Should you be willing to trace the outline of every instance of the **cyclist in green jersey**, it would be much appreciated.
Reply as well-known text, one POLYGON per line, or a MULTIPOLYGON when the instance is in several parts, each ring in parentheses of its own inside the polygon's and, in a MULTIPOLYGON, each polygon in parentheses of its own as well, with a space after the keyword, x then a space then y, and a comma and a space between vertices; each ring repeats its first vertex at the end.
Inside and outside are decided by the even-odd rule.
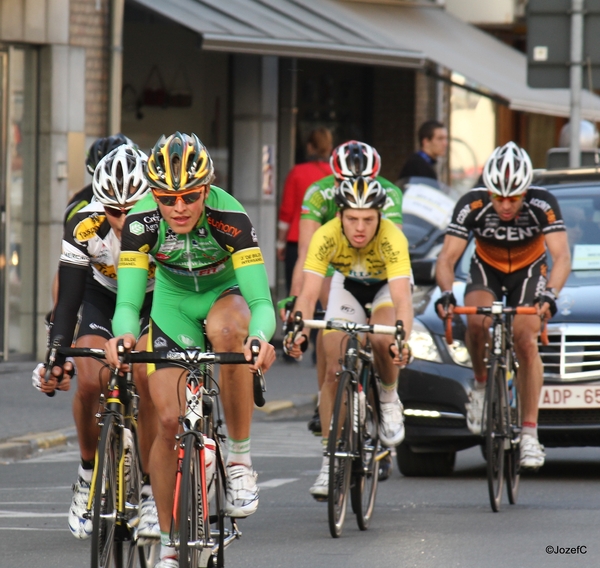
MULTIPOLYGON (((255 231, 241 204, 220 188, 210 185, 214 177, 213 161, 197 136, 178 133, 162 138, 155 145, 148 160, 146 176, 153 193, 139 203, 127 217, 124 227, 118 273, 119 282, 113 326, 115 338, 106 343, 108 362, 118 367, 117 342, 122 339, 126 348, 133 347, 139 324, 138 316, 148 275, 149 254, 157 261, 156 282, 147 350, 165 350, 204 345, 203 321, 207 338, 215 351, 244 352, 247 360, 251 361, 250 343, 253 338, 261 341, 257 362, 248 366, 222 365, 220 371, 220 391, 228 432, 228 483, 225 506, 226 513, 234 517, 245 517, 255 512, 258 505, 258 490, 250 456, 250 427, 253 409, 253 389, 251 372, 261 367, 265 372, 275 360, 275 350, 268 342, 275 330, 275 317, 267 276, 255 231)), ((176 550, 168 546, 177 460, 174 439, 179 427, 180 401, 185 399, 185 393, 176 389, 185 387, 185 381, 178 381, 182 370, 169 363, 148 366, 150 395, 157 410, 159 430, 151 451, 150 466, 161 531, 161 559, 158 568, 178 568, 176 550)))

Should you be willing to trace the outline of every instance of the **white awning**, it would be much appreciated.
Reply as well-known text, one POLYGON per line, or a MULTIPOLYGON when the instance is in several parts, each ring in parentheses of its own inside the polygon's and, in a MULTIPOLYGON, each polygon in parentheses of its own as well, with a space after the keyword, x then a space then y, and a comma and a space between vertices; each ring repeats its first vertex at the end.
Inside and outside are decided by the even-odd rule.
MULTIPOLYGON (((527 69, 526 56, 482 31, 458 19, 436 4, 397 5, 357 0, 133 0, 201 34, 203 49, 210 50, 332 60, 363 64, 408 67, 422 67, 426 61, 434 62, 462 75, 489 94, 504 99, 511 109, 534 113, 568 117, 570 113, 569 91, 565 89, 534 89, 527 86, 526 77, 527 69)), ((582 97, 582 118, 600 122, 600 98, 584 90, 582 97)))

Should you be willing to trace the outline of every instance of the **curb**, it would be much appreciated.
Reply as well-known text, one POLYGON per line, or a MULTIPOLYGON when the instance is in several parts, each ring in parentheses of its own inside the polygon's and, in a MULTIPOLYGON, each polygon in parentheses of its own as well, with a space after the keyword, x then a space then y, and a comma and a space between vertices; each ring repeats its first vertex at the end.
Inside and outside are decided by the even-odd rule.
MULTIPOLYGON (((23 460, 31 457, 39 451, 50 449, 77 443, 77 431, 73 427, 47 432, 40 432, 17 436, 0 441, 0 462, 9 462, 23 460)), ((281 400, 269 401, 261 408, 255 406, 255 410, 263 414, 262 420, 274 421, 292 418, 308 418, 313 414, 317 398, 316 395, 299 396, 287 400, 281 400)))
POLYGON ((28 458, 39 451, 66 445, 77 442, 77 435, 75 427, 47 432, 42 432, 29 434, 10 438, 0 442, 0 461, 14 461, 28 458))

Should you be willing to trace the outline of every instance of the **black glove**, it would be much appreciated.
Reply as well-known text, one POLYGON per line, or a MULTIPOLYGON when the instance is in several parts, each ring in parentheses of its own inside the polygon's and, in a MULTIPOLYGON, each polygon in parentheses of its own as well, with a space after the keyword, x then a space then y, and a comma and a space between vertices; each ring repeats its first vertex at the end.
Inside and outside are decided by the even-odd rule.
POLYGON ((452 291, 444 291, 441 295, 436 301, 434 305, 437 313, 438 313, 438 307, 441 306, 446 314, 450 306, 456 307, 457 304, 456 299, 452 291))
POLYGON ((546 289, 543 293, 537 296, 534 300, 534 304, 539 303, 542 307, 544 303, 548 303, 550 311, 552 318, 556 314, 557 310, 556 299, 557 299, 555 293, 550 289, 546 289))

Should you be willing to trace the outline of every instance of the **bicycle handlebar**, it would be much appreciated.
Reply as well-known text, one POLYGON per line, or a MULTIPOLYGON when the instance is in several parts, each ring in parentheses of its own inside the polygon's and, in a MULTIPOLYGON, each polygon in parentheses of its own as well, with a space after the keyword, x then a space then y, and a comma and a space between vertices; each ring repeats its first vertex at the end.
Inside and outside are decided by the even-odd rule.
POLYGON ((361 324, 347 321, 329 320, 302 320, 305 327, 313 329, 322 329, 335 330, 347 332, 383 334, 388 335, 395 335, 397 331, 396 326, 391 326, 379 324, 361 324))
MULTIPOLYGON (((495 306, 454 306, 454 313, 458 314, 471 315, 475 314, 488 315, 510 314, 517 315, 537 315, 537 308, 533 306, 501 307, 500 309, 495 306)), ((452 327, 452 317, 445 316, 445 338, 448 345, 453 344, 452 327)), ((547 330, 547 323, 545 317, 542 321, 542 327, 540 333, 541 341, 543 345, 548 345, 549 341, 547 330)))
MULTIPOLYGON (((243 353, 227 352, 204 352, 199 349, 187 349, 179 351, 159 351, 155 352, 141 351, 133 351, 123 354, 123 363, 158 363, 171 361, 186 364, 249 364, 243 353)), ((86 348, 61 348, 57 351, 64 356, 79 357, 94 357, 100 359, 106 358, 104 349, 86 348)), ((253 389, 255 405, 262 407, 265 403, 264 392, 266 392, 266 385, 264 374, 260 370, 253 376, 253 389)), ((253 340, 251 347, 254 359, 258 356, 258 351, 260 344, 257 340, 253 340)))

